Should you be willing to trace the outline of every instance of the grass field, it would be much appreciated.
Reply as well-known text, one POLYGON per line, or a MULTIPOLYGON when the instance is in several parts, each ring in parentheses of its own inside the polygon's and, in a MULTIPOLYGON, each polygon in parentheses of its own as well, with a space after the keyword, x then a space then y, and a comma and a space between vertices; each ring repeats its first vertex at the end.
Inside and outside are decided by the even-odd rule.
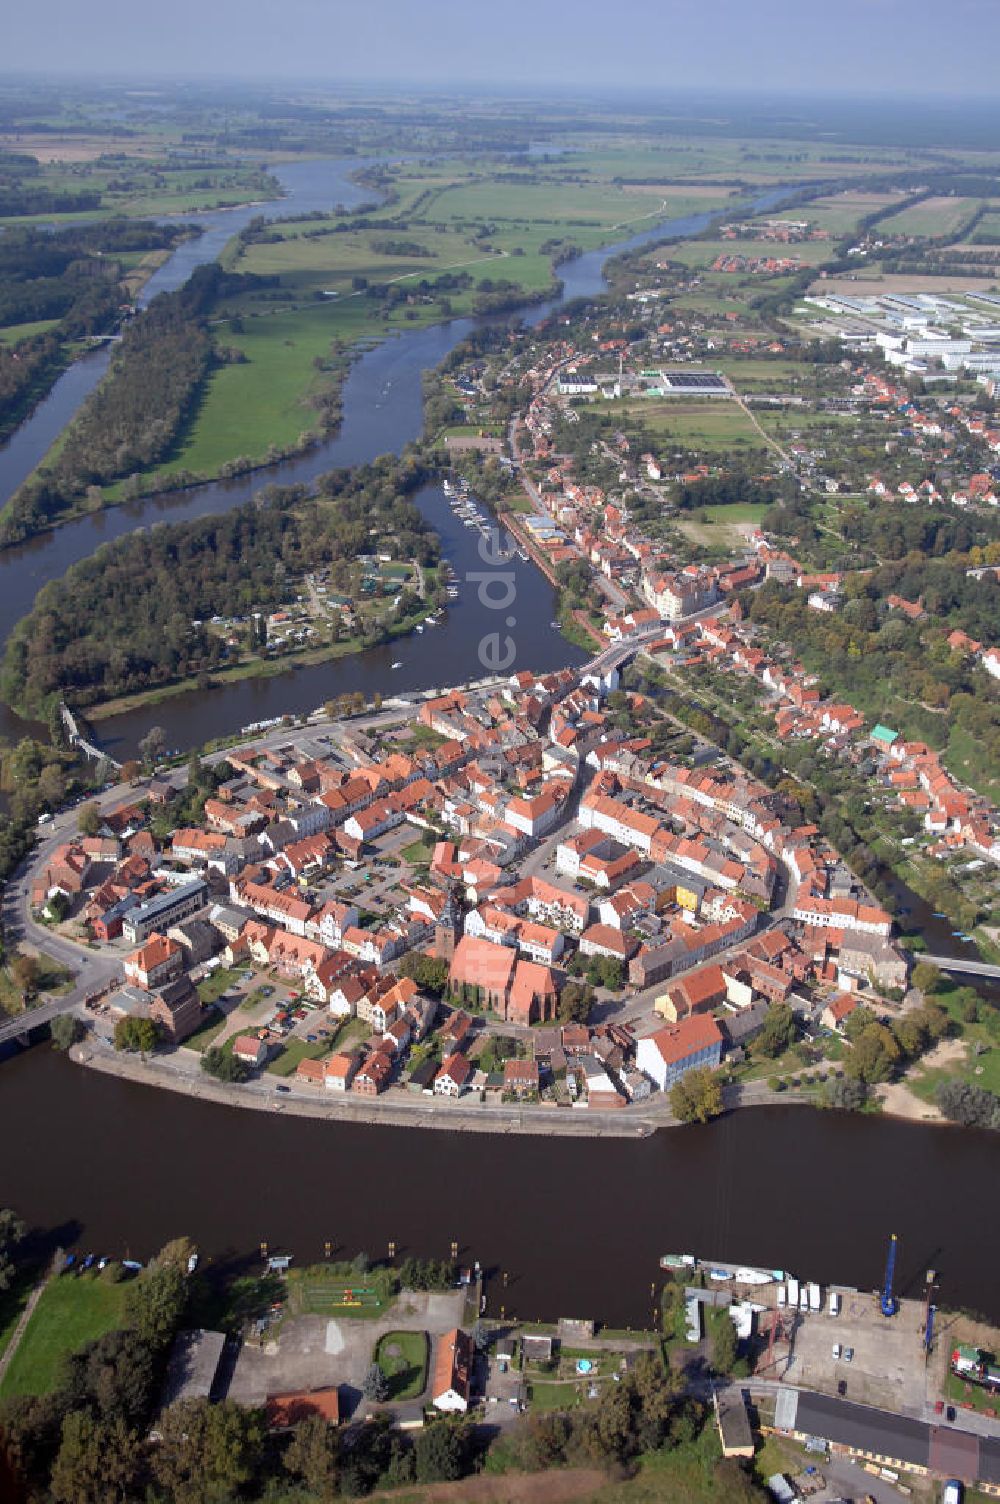
POLYGON ((242 977, 240 972, 222 967, 218 967, 210 973, 196 986, 203 1005, 207 1006, 213 1004, 229 990, 242 977))
POLYGON ((736 448, 759 449, 764 447, 744 411, 733 402, 721 399, 698 401, 649 398, 636 401, 610 402, 590 405, 589 410, 604 416, 611 424, 626 418, 639 421, 663 443, 674 442, 678 445, 710 451, 736 448))
POLYGON ((434 843, 425 837, 421 837, 400 850, 400 854, 403 859, 412 864, 428 864, 433 854, 434 843))
POLYGON ((372 1360, 379 1365, 389 1380, 390 1400, 401 1401, 419 1398, 426 1386, 429 1354, 429 1339, 425 1332, 399 1330, 386 1333, 378 1340, 372 1360))
POLYGON ((708 507, 691 514, 679 514, 674 520, 676 526, 696 543, 705 548, 719 548, 728 551, 745 543, 748 525, 759 523, 766 509, 762 506, 735 503, 708 507))
POLYGON ((879 229, 891 234, 936 237, 955 235, 971 218, 980 205, 979 199, 946 196, 928 198, 919 203, 879 221, 879 229))
POLYGON ((968 783, 995 802, 1000 798, 1000 771, 998 771, 996 749, 974 736, 963 727, 951 724, 945 761, 950 771, 962 781, 968 783))
POLYGON ((277 1057, 269 1062, 266 1067, 267 1072, 280 1077, 286 1077, 294 1073, 300 1061, 304 1059, 320 1059, 329 1051, 329 1040, 325 1039, 310 1043, 303 1039, 293 1039, 280 1053, 277 1057))
POLYGON ((208 1016, 199 1028, 184 1041, 184 1047, 193 1049, 202 1052, 208 1047, 225 1025, 226 1017, 219 1009, 212 1007, 208 1012, 208 1016))
MULTIPOLYGON (((38 958, 37 989, 39 993, 63 991, 70 979, 70 973, 42 953, 38 958)), ((0 967, 0 1017, 6 1014, 15 1015, 24 1011, 22 993, 13 980, 8 966, 4 965, 0 967)))
POLYGON ((382 1315, 391 1303, 384 1277, 380 1272, 363 1275, 338 1275, 331 1271, 294 1271, 289 1280, 289 1292, 294 1294, 295 1307, 303 1313, 346 1317, 354 1319, 374 1319, 382 1315))
MULTIPOLYGON (((566 239, 586 249, 614 240, 621 224, 713 207, 726 199, 716 192, 670 193, 663 211, 652 195, 603 182, 500 183, 478 172, 475 179, 452 163, 424 170, 420 176, 400 169, 396 179, 403 199, 393 211, 404 216, 409 202, 415 217, 400 229, 389 225, 318 235, 323 222, 303 221, 281 226, 281 240, 247 246, 232 264, 238 271, 278 277, 287 302, 250 294, 233 300, 221 311, 240 321, 216 326, 220 345, 238 349, 244 359, 214 371, 198 410, 172 457, 155 470, 164 480, 181 470, 209 476, 234 458, 264 459, 270 446, 287 450, 316 428, 318 419, 309 397, 332 378, 316 370, 333 349, 442 318, 436 298, 387 311, 379 300, 359 295, 351 280, 361 276, 376 284, 414 284, 447 271, 467 271, 475 280, 511 281, 531 293, 548 287, 553 279, 550 257, 539 249, 547 240, 566 239), (427 255, 405 255, 385 248, 388 241, 415 241, 427 255), (493 227, 487 242, 472 239, 485 223, 493 227)), ((474 292, 445 292, 455 316, 469 312, 474 292)), ((109 487, 109 499, 117 499, 117 488, 109 487)))
POLYGON ((58 1383, 61 1363, 65 1356, 121 1324, 126 1284, 111 1285, 91 1276, 62 1275, 55 1278, 47 1285, 32 1315, 0 1388, 0 1397, 51 1392, 58 1383))
POLYGON ((7 345, 14 345, 21 341, 44 333, 57 326, 60 321, 56 319, 47 319, 32 322, 10 325, 0 329, 0 343, 7 345))
POLYGON ((32 1289, 40 1273, 39 1269, 33 1265, 29 1267, 18 1267, 12 1282, 6 1290, 0 1292, 0 1358, 4 1354, 29 1298, 32 1289))

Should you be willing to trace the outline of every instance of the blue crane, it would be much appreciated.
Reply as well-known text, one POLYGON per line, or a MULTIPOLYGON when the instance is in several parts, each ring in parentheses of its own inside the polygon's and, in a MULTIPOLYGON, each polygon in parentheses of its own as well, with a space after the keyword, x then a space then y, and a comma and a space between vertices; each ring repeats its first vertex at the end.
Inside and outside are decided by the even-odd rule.
POLYGON ((899 1305, 893 1289, 897 1247, 897 1235, 893 1233, 890 1238, 883 1285, 880 1300, 880 1306, 882 1314, 887 1317, 891 1317, 898 1313, 899 1305))

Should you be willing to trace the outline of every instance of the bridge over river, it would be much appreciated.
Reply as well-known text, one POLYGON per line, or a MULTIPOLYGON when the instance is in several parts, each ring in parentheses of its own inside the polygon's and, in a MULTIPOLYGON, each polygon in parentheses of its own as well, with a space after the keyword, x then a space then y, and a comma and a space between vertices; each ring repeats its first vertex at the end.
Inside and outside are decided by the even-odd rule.
POLYGON ((1000 980, 1000 965, 984 962, 976 958, 954 957, 921 952, 914 955, 917 961, 925 961, 933 964, 943 971, 969 974, 995 980, 1000 980))

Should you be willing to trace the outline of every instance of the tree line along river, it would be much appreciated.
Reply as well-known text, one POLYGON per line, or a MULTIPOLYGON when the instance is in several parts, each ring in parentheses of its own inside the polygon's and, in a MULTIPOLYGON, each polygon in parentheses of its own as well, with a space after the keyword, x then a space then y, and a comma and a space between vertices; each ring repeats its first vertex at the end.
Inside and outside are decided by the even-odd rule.
MULTIPOLYGON (((645 1140, 467 1135, 291 1120, 191 1100, 82 1070, 44 1047, 10 1057, 0 1068, 0 1129, 8 1146, 0 1197, 32 1221, 96 1250, 145 1256, 173 1235, 188 1232, 212 1258, 247 1255, 262 1239, 314 1260, 328 1238, 339 1249, 382 1255, 391 1239, 399 1251, 442 1257, 454 1238, 467 1256, 509 1276, 504 1292, 494 1283, 490 1305, 526 1318, 589 1314, 619 1325, 647 1323, 660 1254, 671 1250, 789 1268, 807 1277, 873 1287, 880 1276, 887 1232, 900 1234, 903 1290, 917 1293, 928 1265, 941 1270, 943 1301, 1000 1316, 990 1253, 1000 1234, 996 1139, 985 1134, 785 1107, 748 1110, 709 1126, 664 1132, 645 1140)), ((40 587, 105 542, 139 526, 212 514, 239 505, 265 484, 309 481, 325 471, 397 451, 421 432, 421 372, 438 364, 475 324, 464 319, 390 337, 357 360, 345 384, 341 431, 309 453, 249 476, 119 508, 80 520, 0 554, 0 638, 29 610, 40 587)), ((478 641, 496 622, 465 587, 441 624, 394 645, 277 677, 188 694, 100 725, 111 751, 127 755, 152 723, 164 725, 170 746, 187 747, 285 711, 302 711, 353 688, 392 694, 479 677, 478 641)), ((109 354, 99 350, 73 365, 0 453, 0 496, 8 497, 39 460, 105 371, 109 354)), ((581 659, 553 630, 554 593, 535 568, 515 560, 517 663, 540 670, 581 659)), ((357 160, 283 164, 281 214, 357 205, 363 194, 347 175, 365 164, 357 160)), ((143 299, 179 285, 261 208, 197 215, 203 236, 180 246, 147 284, 143 299)), ((560 268, 564 299, 599 292, 606 257, 645 240, 700 232, 709 215, 663 223, 620 245, 582 256, 560 268)), ((435 486, 417 496, 461 583, 475 563, 474 534, 459 525, 435 486)), ((2 706, 0 735, 23 735, 24 724, 2 706)), ((531 323, 546 317, 559 298, 527 311, 531 323)), ((932 949, 943 951, 951 936, 935 932, 932 949)), ((757 202, 762 209, 782 195, 778 189, 757 202)))

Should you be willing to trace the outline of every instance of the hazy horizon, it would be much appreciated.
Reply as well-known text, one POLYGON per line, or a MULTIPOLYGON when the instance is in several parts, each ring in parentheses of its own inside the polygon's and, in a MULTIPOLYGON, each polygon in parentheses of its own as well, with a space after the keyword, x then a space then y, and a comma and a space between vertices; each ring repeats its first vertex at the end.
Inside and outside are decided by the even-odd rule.
POLYGON ((551 88, 619 93, 626 88, 647 99, 673 91, 732 90, 743 95, 858 97, 903 101, 993 98, 987 81, 991 60, 1000 59, 1000 9, 976 0, 954 0, 947 13, 921 0, 847 0, 823 15, 804 0, 727 0, 695 10, 688 0, 636 0, 614 16, 592 0, 566 5, 538 0, 509 0, 501 13, 484 14, 457 0, 387 0, 366 9, 326 0, 174 0, 166 19, 143 22, 123 0, 44 0, 7 15, 3 67, 6 76, 100 75, 108 79, 261 82, 398 87, 481 87, 506 93, 551 88))

